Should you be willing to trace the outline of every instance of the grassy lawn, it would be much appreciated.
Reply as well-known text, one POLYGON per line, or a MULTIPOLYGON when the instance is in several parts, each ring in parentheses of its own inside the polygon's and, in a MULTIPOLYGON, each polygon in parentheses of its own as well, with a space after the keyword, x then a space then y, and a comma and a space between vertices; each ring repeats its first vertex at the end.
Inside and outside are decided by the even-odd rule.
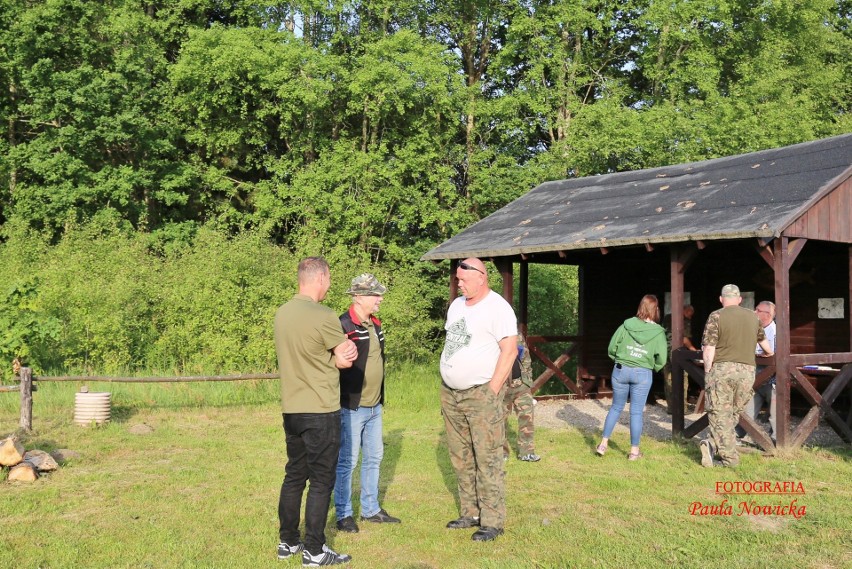
MULTIPOLYGON (((454 477, 446 451, 438 402, 437 367, 391 367, 385 421, 386 450, 381 479, 382 506, 404 521, 400 526, 361 525, 361 534, 337 534, 330 511, 327 539, 333 548, 353 555, 353 568, 663 567, 852 568, 852 452, 848 449, 811 449, 772 459, 749 453, 738 470, 700 468, 697 447, 690 443, 643 441, 644 460, 632 464, 617 452, 600 459, 592 453, 599 434, 567 429, 537 430, 537 451, 545 458, 535 465, 511 459, 507 464, 507 533, 495 542, 481 544, 470 541, 471 530, 448 530, 443 526, 458 515, 454 477), (801 482, 805 495, 717 496, 716 482, 801 482), (741 501, 761 506, 788 505, 794 499, 807 510, 802 517, 740 514, 741 501), (731 515, 690 515, 691 503, 720 506, 725 498, 732 507, 731 515)), ((80 455, 33 484, 0 482, 0 567, 43 568, 298 567, 299 560, 277 561, 277 503, 285 455, 276 380, 251 384, 179 385, 90 384, 90 389, 113 392, 113 423, 99 428, 72 425, 75 384, 42 383, 34 397, 34 433, 26 441, 26 448, 71 449, 80 455), (142 423, 154 429, 146 435, 131 432, 142 423)), ((17 394, 0 394, 0 436, 15 431, 18 419, 17 394)), ((616 435, 612 443, 627 449, 626 435, 616 435)))

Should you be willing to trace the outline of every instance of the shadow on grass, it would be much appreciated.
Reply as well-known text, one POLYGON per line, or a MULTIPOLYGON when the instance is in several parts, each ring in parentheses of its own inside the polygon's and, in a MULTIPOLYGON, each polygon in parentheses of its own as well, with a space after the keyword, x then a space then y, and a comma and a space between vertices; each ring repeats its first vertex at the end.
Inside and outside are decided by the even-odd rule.
POLYGON ((507 424, 505 433, 506 437, 506 441, 504 444, 504 456, 507 451, 511 457, 514 453, 514 456, 519 456, 521 451, 518 445, 518 429, 513 429, 517 423, 516 421, 508 421, 507 424))
POLYGON ((456 511, 460 511, 460 502, 458 492, 458 486, 455 472, 450 460, 447 442, 446 433, 444 432, 440 435, 435 448, 436 462, 440 472, 443 483, 449 493, 453 496, 456 507, 456 511))
POLYGON ((393 482, 395 475, 398 463, 400 459, 404 437, 402 429, 395 429, 384 435, 384 454, 381 465, 379 491, 379 503, 382 508, 387 488, 393 482))
POLYGON ((135 415, 136 415, 138 411, 135 407, 124 405, 117 405, 112 407, 111 420, 116 423, 125 423, 135 415))
MULTIPOLYGON (((600 423, 601 432, 603 425, 597 417, 569 405, 566 405, 563 409, 557 412, 556 416, 569 424, 592 425, 600 423)), ((600 441, 599 431, 596 427, 595 431, 584 428, 577 428, 582 436, 588 449, 590 454, 596 454, 596 449, 600 441)), ((610 439, 608 445, 610 449, 618 452, 622 451, 620 444, 610 439)))

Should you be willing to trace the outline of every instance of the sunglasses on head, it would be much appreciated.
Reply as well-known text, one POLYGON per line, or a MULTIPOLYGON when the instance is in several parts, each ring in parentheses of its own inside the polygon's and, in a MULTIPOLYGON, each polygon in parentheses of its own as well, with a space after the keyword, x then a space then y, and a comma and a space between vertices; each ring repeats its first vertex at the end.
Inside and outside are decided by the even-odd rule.
POLYGON ((465 262, 459 262, 458 267, 464 270, 474 270, 484 275, 484 271, 481 270, 465 262))

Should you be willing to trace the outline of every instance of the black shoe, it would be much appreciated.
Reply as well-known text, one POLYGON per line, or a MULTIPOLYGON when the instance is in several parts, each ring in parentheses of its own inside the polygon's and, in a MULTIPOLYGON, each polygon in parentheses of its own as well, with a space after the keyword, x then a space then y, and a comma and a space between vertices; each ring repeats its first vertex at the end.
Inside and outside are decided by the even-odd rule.
POLYGON ((452 529, 465 529, 479 526, 479 518, 473 517, 462 516, 455 520, 450 521, 446 526, 447 528, 452 529))
POLYGON ((359 533, 359 528, 356 523, 352 516, 349 516, 337 521, 336 525, 339 532, 340 531, 350 533, 359 533))
POLYGON ((472 535, 472 540, 477 541, 490 541, 496 539, 499 535, 503 534, 503 529, 499 528, 491 527, 482 527, 472 535))
POLYGON ((279 543, 277 553, 278 559, 286 559, 294 555, 298 554, 302 552, 304 548, 304 544, 300 541, 293 545, 287 543, 283 541, 279 543))
POLYGON ((343 564, 348 563, 352 559, 350 555, 337 553, 323 544, 322 550, 319 554, 313 555, 307 550, 302 550, 302 566, 323 566, 343 564))
MULTIPOLYGON (((375 523, 401 523, 400 519, 389 515, 384 509, 380 509, 379 512, 372 516, 368 517, 361 516, 361 520, 363 521, 375 523)), ((354 526, 354 520, 353 523, 354 526)))

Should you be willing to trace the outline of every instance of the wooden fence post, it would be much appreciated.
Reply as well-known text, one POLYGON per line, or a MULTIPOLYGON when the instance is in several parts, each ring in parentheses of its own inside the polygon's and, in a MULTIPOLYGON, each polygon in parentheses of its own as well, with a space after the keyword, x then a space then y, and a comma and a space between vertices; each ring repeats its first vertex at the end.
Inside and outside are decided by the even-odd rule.
POLYGON ((28 432, 32 431, 32 370, 28 367, 21 367, 20 370, 20 421, 19 426, 23 431, 28 432))

